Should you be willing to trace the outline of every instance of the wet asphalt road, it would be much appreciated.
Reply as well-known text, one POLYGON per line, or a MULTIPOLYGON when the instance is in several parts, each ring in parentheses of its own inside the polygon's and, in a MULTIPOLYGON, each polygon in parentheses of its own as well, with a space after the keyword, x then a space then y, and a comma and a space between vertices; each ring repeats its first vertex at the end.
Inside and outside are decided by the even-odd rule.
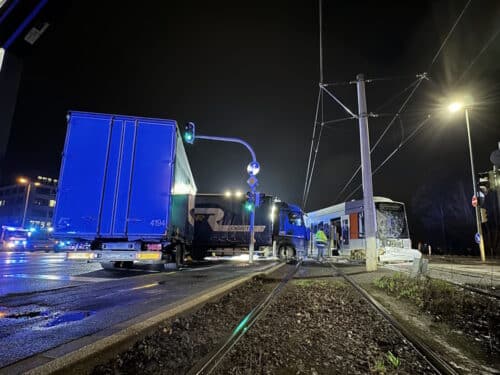
POLYGON ((226 262, 208 263, 180 271, 165 272, 123 271, 105 271, 100 269, 100 265, 78 264, 64 261, 64 254, 46 253, 0 253, 0 348, 0 368, 20 360, 84 336, 92 334, 163 306, 237 278, 250 272, 266 268, 276 264, 270 261, 258 262, 252 266, 239 262, 226 262))

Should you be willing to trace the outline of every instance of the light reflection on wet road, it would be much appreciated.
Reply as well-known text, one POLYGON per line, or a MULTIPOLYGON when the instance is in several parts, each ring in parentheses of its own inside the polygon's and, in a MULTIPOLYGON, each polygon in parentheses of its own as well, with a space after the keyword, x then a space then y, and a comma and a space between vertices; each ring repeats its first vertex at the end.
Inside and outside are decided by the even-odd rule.
MULTIPOLYGON (((100 265, 68 262, 64 261, 64 254, 44 253, 0 253, 0 347, 0 368, 71 341, 103 330, 166 305, 173 304, 186 297, 203 292, 221 284, 255 271, 264 269, 276 264, 272 261, 258 262, 252 266, 242 262, 208 263, 182 271, 163 272, 125 271, 106 271, 100 269, 100 265)), ((53 349, 55 353, 60 349, 53 349)))
POLYGON ((65 262, 65 253, 25 252, 0 252, 0 297, 10 294, 27 293, 54 289, 68 286, 79 285, 84 282, 95 281, 104 281, 106 277, 102 273, 96 272, 95 278, 87 278, 83 280, 76 275, 98 271, 101 269, 100 264, 77 263, 65 262))

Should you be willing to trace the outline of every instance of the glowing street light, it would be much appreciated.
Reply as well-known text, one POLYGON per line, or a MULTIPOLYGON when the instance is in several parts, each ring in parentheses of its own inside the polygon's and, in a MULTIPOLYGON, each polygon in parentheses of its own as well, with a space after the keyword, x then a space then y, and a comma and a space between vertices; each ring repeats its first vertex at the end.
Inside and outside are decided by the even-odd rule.
MULTIPOLYGON (((464 111, 467 131, 469 152, 471 168, 473 189, 473 193, 474 197, 479 198, 479 195, 477 189, 476 179, 473 156, 472 147, 470 127, 469 114, 468 106, 461 102, 453 102, 448 105, 448 110, 453 113, 463 109, 464 111)), ((483 235, 481 220, 480 209, 479 205, 476 205, 475 210, 477 232, 479 236, 479 242, 480 256, 482 261, 485 262, 485 251, 483 235)), ((467 102, 472 102, 471 98, 467 98, 467 102)))
POLYGON ((240 198, 244 195, 243 194, 242 192, 238 190, 238 191, 235 192, 235 196, 238 198, 240 198))
POLYGON ((228 190, 227 192, 226 190, 224 194, 226 198, 230 198, 232 195, 231 191, 228 190))
POLYGON ((21 184, 25 184, 29 183, 29 180, 27 178, 23 177, 19 177, 17 180, 17 182, 21 184))
POLYGON ((464 107, 463 103, 459 102, 453 102, 449 104, 448 109, 449 111, 453 113, 458 111, 462 109, 464 107))

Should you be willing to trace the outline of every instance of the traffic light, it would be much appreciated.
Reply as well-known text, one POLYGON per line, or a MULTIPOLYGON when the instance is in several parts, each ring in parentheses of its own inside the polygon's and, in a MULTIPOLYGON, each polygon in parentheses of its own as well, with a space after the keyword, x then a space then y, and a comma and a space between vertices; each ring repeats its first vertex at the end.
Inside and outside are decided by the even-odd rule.
POLYGON ((247 198, 244 204, 244 206, 245 210, 250 212, 254 211, 256 204, 255 194, 252 192, 247 192, 246 196, 247 198))
POLYGON ((481 206, 484 204, 485 198, 488 193, 493 190, 496 190, 500 188, 500 176, 498 170, 494 169, 494 170, 486 172, 478 173, 479 179, 477 183, 477 187, 479 204, 481 206))
POLYGON ((185 126, 184 138, 185 142, 190 143, 188 144, 193 144, 193 143, 195 139, 195 124, 192 122, 188 122, 185 126))

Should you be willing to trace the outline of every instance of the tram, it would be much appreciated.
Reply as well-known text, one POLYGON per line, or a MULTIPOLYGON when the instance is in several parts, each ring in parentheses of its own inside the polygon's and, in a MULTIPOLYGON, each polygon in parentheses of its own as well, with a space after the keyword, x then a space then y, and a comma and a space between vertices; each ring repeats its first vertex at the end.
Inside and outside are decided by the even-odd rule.
MULTIPOLYGON (((323 229, 329 240, 329 244, 325 255, 330 256, 338 255, 352 259, 363 259, 365 255, 365 233, 363 200, 353 200, 307 213, 307 217, 311 231, 315 233, 319 228, 323 229)), ((377 229, 376 236, 379 253, 379 260, 383 261, 398 260, 412 260, 420 257, 420 252, 412 249, 407 220, 406 210, 404 203, 383 197, 374 197, 374 201, 376 212, 377 229)))

